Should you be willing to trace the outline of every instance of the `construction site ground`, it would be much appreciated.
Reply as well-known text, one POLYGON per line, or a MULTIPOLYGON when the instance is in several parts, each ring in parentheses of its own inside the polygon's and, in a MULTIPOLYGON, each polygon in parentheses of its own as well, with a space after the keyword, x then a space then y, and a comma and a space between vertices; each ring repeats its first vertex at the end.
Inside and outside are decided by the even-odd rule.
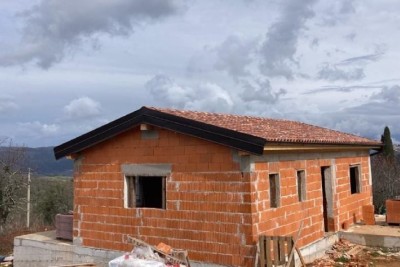
MULTIPOLYGON (((392 247, 386 247, 362 245, 352 243, 345 239, 340 239, 331 249, 326 251, 326 255, 323 257, 306 266, 324 266, 365 267, 400 267, 400 246, 392 247)), ((376 225, 369 225, 357 224, 344 231, 345 234, 364 236, 368 236, 370 240, 377 239, 379 240, 385 237, 390 237, 394 239, 400 240, 400 225, 388 225, 386 222, 386 217, 383 215, 375 215, 376 225)))
POLYGON ((391 267, 400 266, 400 254, 399 249, 379 248, 368 247, 351 243, 344 239, 342 239, 334 245, 331 249, 326 251, 326 256, 316 260, 312 263, 307 265, 309 267, 326 267, 330 266, 359 267, 391 267))

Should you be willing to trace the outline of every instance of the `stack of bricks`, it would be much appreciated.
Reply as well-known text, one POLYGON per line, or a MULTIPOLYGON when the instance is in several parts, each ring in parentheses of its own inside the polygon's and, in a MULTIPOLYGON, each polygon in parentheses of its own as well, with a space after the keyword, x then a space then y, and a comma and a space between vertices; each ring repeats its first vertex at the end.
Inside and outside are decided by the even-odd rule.
POLYGON ((362 208, 362 212, 363 220, 366 225, 375 225, 375 221, 374 206, 372 205, 364 205, 362 208))
POLYGON ((400 200, 391 199, 387 199, 389 200, 386 200, 386 219, 387 223, 400 224, 400 200))

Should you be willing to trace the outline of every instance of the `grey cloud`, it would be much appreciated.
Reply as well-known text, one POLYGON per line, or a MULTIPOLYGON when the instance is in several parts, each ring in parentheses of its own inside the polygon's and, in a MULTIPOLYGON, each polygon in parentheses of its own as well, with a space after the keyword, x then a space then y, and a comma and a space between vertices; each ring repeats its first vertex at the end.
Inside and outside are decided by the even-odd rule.
POLYGON ((344 36, 345 38, 346 39, 350 41, 354 41, 357 35, 355 32, 353 32, 344 36))
POLYGON ((90 118, 96 116, 100 114, 101 107, 100 103, 88 97, 81 97, 71 101, 69 104, 64 107, 64 112, 67 118, 70 119, 79 119, 90 118))
POLYGON ((202 83, 191 86, 184 86, 179 84, 169 77, 164 75, 157 75, 148 81, 145 86, 155 100, 162 106, 193 110, 198 110, 215 112, 235 113, 257 115, 274 115, 281 114, 281 110, 275 109, 279 106, 283 96, 287 94, 283 88, 275 92, 267 79, 259 80, 251 78, 238 80, 237 85, 228 89, 222 87, 215 83, 202 83))
POLYGON ((336 1, 331 1, 327 8, 323 18, 323 25, 333 27, 331 26, 335 26, 338 22, 342 22, 346 20, 347 18, 355 13, 356 13, 356 9, 354 5, 354 0, 338 0, 336 1))
POLYGON ((342 1, 340 9, 340 14, 352 14, 356 12, 355 8, 353 4, 354 0, 344 0, 346 1, 342 1))
MULTIPOLYGON (((381 91, 371 96, 371 100, 384 102, 386 104, 393 104, 395 105, 400 104, 400 87, 399 85, 395 85, 391 87, 383 87, 381 91)), ((394 105, 393 107, 397 113, 398 114, 400 114, 399 106, 395 107, 394 105)))
POLYGON ((329 92, 352 92, 356 90, 361 90, 374 89, 381 88, 381 86, 365 85, 354 85, 350 86, 323 86, 325 87, 309 90, 303 93, 304 95, 311 94, 329 92))
POLYGON ((365 74, 363 68, 352 68, 348 70, 344 70, 340 68, 337 67, 337 65, 324 64, 324 65, 318 73, 318 78, 330 81, 335 81, 340 80, 349 81, 360 80, 364 78, 365 74))
POLYGON ((234 106, 234 102, 229 92, 216 84, 212 83, 203 83, 195 87, 183 86, 178 84, 173 80, 167 76, 163 75, 157 75, 147 82, 145 86, 156 100, 161 102, 165 106, 171 106, 178 108, 197 110, 204 110, 216 112, 231 112, 234 106))
POLYGON ((375 62, 379 60, 384 54, 384 52, 382 51, 378 51, 377 53, 371 54, 355 57, 349 58, 344 60, 337 64, 340 65, 359 64, 366 64, 371 62, 375 62))
POLYGON ((0 65, 5 66, 25 64, 30 62, 34 62, 42 68, 48 68, 62 60, 67 53, 70 53, 86 40, 95 40, 96 36, 103 34, 107 34, 111 36, 125 36, 132 33, 134 28, 149 22, 155 21, 174 14, 180 9, 180 4, 174 0, 113 0, 115 1, 101 0, 96 1, 88 0, 71 0, 67 1, 43 0, 38 4, 18 16, 24 20, 25 24, 22 32, 21 43, 14 51, 7 51, 7 54, 0 54, 0 65))
POLYGON ((368 103, 344 109, 336 114, 337 117, 336 122, 339 130, 344 130, 353 129, 352 133, 357 130, 362 133, 369 133, 369 137, 379 138, 379 135, 382 133, 385 126, 389 124, 394 136, 398 139, 400 136, 400 126, 398 122, 400 119, 400 112, 399 108, 400 104, 400 86, 396 85, 389 87, 384 87, 379 91, 371 95, 368 103))
POLYGON ((322 79, 330 81, 335 81, 340 80, 347 81, 362 80, 365 76, 364 69, 366 65, 379 60, 384 55, 386 51, 386 47, 383 45, 377 45, 374 53, 355 57, 348 58, 339 62, 335 64, 331 64, 325 63, 319 71, 317 75, 319 79, 322 79))
POLYGON ((315 0, 301 1, 291 1, 287 0, 284 4, 283 12, 280 20, 275 23, 270 27, 265 40, 259 52, 261 53, 262 61, 259 67, 262 73, 268 76, 281 76, 290 79, 294 78, 292 68, 297 65, 297 63, 294 57, 297 47, 297 43, 299 36, 301 30, 305 28, 306 21, 313 17, 314 13, 312 9, 315 0))
POLYGON ((18 109, 18 106, 15 101, 13 97, 6 95, 0 95, 0 114, 4 114, 14 110, 18 109))
POLYGON ((319 39, 315 38, 314 38, 311 43, 311 45, 310 43, 311 47, 316 48, 318 47, 320 42, 319 43, 319 39))
POLYGON ((280 97, 286 94, 286 90, 281 89, 277 92, 273 91, 269 80, 256 80, 253 82, 245 81, 241 81, 244 91, 240 95, 242 100, 246 102, 250 102, 255 101, 262 102, 268 104, 273 104, 279 101, 280 97))
POLYGON ((224 42, 215 49, 217 56, 217 60, 215 64, 215 67, 220 70, 225 70, 235 79, 249 74, 245 67, 252 62, 251 54, 254 50, 256 46, 256 41, 243 41, 240 37, 236 36, 229 36, 224 42))

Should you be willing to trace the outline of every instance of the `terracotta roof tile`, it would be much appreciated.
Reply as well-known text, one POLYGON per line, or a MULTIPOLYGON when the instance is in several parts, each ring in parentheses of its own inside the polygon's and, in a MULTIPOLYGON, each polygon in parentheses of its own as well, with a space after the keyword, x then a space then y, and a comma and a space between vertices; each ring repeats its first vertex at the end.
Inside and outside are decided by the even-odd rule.
POLYGON ((382 144, 381 142, 346 133, 341 132, 329 129, 300 122, 287 120, 258 117, 234 115, 193 111, 147 107, 147 108, 173 115, 220 127, 258 137, 263 138, 268 142, 299 143, 328 144, 364 145, 370 145, 374 146, 382 144))

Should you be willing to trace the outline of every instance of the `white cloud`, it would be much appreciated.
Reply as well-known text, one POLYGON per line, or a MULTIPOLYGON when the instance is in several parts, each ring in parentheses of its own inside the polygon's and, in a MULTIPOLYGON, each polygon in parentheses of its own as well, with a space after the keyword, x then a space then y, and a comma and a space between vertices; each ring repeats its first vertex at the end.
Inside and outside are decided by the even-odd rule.
POLYGON ((213 111, 228 112, 232 110, 234 103, 230 93, 218 85, 213 83, 204 83, 200 84, 195 88, 187 86, 182 86, 178 84, 170 78, 164 75, 157 75, 147 82, 145 86, 150 92, 153 97, 164 105, 180 108, 198 110, 206 110, 213 111))
MULTIPOLYGON (((0 39, 0 75, 1 95, 13 97, 0 97, 0 114, 14 111, 1 116, 2 135, 15 136, 16 142, 57 144, 63 142, 145 105, 267 116, 295 119, 373 137, 381 130, 381 124, 397 125, 400 118, 398 94, 400 52, 398 31, 400 2, 391 0, 372 1, 368 0, 297 1, 292 0, 212 1, 145 0, 91 1, 22 0, 8 2, 0 1, 0 31, 6 38, 0 39), (24 128, 38 133, 36 138, 29 138, 17 122, 35 122, 24 128), (42 132, 55 135, 40 138, 42 132), (93 41, 102 49, 92 49, 93 41), (48 71, 31 66, 36 63, 48 71), (93 98, 78 100, 81 95, 93 98), (64 59, 72 54, 71 60, 64 59)), ((393 136, 398 136, 399 129, 393 126, 393 136)))
POLYGON ((19 123, 19 130, 29 136, 33 136, 37 137, 44 136, 52 136, 57 135, 60 129, 60 126, 56 124, 50 124, 42 123, 38 121, 33 121, 35 122, 19 123))
POLYGON ((101 110, 101 106, 100 103, 88 97, 80 97, 80 98, 72 100, 69 104, 64 107, 64 112, 67 118, 71 119, 75 119, 90 118, 99 115, 101 110))

